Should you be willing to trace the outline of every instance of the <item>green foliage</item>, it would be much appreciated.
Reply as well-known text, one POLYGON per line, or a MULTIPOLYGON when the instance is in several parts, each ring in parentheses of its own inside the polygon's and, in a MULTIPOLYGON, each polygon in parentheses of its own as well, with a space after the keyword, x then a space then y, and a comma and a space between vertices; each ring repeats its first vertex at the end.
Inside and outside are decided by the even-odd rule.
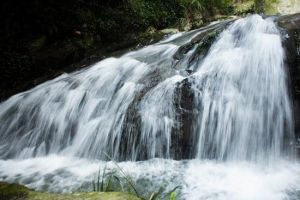
POLYGON ((270 15, 275 14, 279 13, 278 12, 278 10, 277 6, 279 2, 279 0, 266 0, 265 5, 265 10, 264 10, 266 14, 270 15))
POLYGON ((239 15, 245 15, 249 13, 254 13, 255 11, 255 4, 254 0, 245 0, 240 3, 235 5, 234 6, 234 14, 239 15))
POLYGON ((242 0, 241 3, 235 5, 236 9, 236 14, 256 13, 263 14, 261 13, 270 14, 276 14, 277 10, 276 5, 278 4, 279 0, 242 0))
POLYGON ((265 0, 255 0, 255 8, 256 12, 260 13, 264 13, 265 9, 265 0))
POLYGON ((154 26, 152 27, 158 28, 162 28, 175 24, 178 18, 182 17, 184 13, 183 14, 183 9, 179 4, 178 0, 163 0, 165 1, 157 0, 131 0, 130 2, 130 6, 134 14, 136 14, 139 20, 137 22, 140 26, 145 27, 154 26))
POLYGON ((98 173, 96 179, 92 184, 93 188, 93 192, 105 192, 122 191, 123 193, 123 188, 121 179, 118 177, 117 172, 118 171, 107 172, 106 169, 106 165, 103 170, 102 175, 99 167, 98 173))
POLYGON ((219 13, 222 14, 227 14, 232 11, 232 7, 233 3, 232 0, 167 0, 163 1, 159 0, 130 0, 130 6, 132 10, 138 17, 140 25, 147 27, 152 26, 155 28, 162 28, 173 25, 179 22, 184 18, 187 18, 192 20, 198 18, 195 16, 202 16, 204 21, 206 21, 206 16, 212 17, 214 15, 219 13))
POLYGON ((134 192, 136 196, 140 198, 140 196, 136 188, 134 183, 129 175, 126 174, 123 170, 118 164, 118 163, 113 160, 109 155, 105 153, 106 157, 113 162, 119 171, 121 175, 122 175, 126 182, 134 192))
MULTIPOLYGON (((145 200, 154 200, 165 199, 170 197, 170 200, 176 200, 177 194, 175 191, 180 187, 178 186, 174 187, 171 191, 166 191, 166 186, 161 186, 158 190, 151 193, 150 197, 146 197, 139 192, 135 183, 131 178, 130 176, 125 173, 123 169, 119 166, 117 162, 116 162, 107 154, 105 154, 108 159, 113 162, 117 169, 117 170, 112 173, 114 178, 115 176, 118 180, 119 185, 121 186, 123 192, 123 185, 124 183, 125 184, 124 188, 128 188, 129 190, 125 192, 128 192, 136 196, 140 199, 145 200), (122 182, 124 179, 125 183, 122 182), (120 176, 116 175, 119 174, 120 176)), ((100 169, 98 172, 98 177, 97 179, 99 183, 100 177, 99 179, 100 169)), ((106 185, 109 185, 110 179, 109 179, 105 181, 109 183, 106 185)), ((102 184, 104 181, 104 177, 102 177, 102 184)), ((118 191, 116 190, 109 190, 112 191, 118 191)), ((106 166, 104 169, 105 170, 106 166)))
MULTIPOLYGON (((214 9, 218 10, 222 13, 228 13, 228 12, 232 6, 233 3, 232 0, 180 0, 181 4, 185 7, 187 11, 192 12, 203 12, 206 10, 210 10, 211 12, 215 12, 214 9)), ((215 14, 217 13, 213 13, 211 14, 215 14)))

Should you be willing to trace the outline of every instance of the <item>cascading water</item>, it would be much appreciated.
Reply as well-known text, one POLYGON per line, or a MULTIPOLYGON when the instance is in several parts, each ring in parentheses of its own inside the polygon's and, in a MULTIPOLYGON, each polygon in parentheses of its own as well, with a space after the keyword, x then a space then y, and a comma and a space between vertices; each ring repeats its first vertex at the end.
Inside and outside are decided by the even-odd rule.
POLYGON ((138 52, 131 53, 118 59, 112 58, 107 59, 86 70, 81 71, 70 75, 64 75, 52 81, 47 82, 29 92, 14 96, 9 100, 1 104, 0 115, 1 125, 0 130, 1 134, 0 149, 0 154, 2 158, 11 157, 18 157, 22 158, 27 157, 40 156, 53 153, 58 153, 70 155, 78 155, 82 157, 102 158, 104 152, 118 158, 118 150, 122 134, 123 122, 128 108, 138 91, 143 88, 143 84, 138 83, 146 74, 152 72, 156 66, 167 64, 170 61, 165 59, 172 56, 178 47, 174 45, 163 45, 159 45, 146 48, 138 52), (150 59, 151 64, 138 61, 138 59, 145 60, 150 59), (146 54, 148 58, 144 58, 146 54))
POLYGON ((278 29, 271 19, 262 19, 258 14, 243 19, 221 22, 187 33, 176 34, 158 43, 127 54, 119 58, 108 58, 86 69, 70 74, 66 74, 26 92, 14 96, 0 104, 0 175, 0 180, 25 184, 30 187, 41 190, 68 192, 78 189, 89 189, 92 181, 99 168, 111 171, 114 167, 114 163, 104 161, 106 153, 122 163, 118 164, 136 181, 140 191, 146 194, 157 189, 167 181, 169 190, 180 184, 178 199, 223 200, 277 200, 296 199, 300 188, 300 165, 292 159, 293 123, 284 67, 284 54, 278 29), (207 53, 203 48, 208 42, 200 39, 224 29, 207 53), (173 160, 190 157, 195 160, 173 160))
POLYGON ((170 158, 171 138, 172 128, 176 127, 176 120, 174 104, 174 93, 176 84, 183 80, 183 76, 177 75, 167 79, 163 82, 158 85, 146 94, 142 101, 140 105, 141 107, 142 129, 142 135, 141 144, 145 143, 146 148, 149 155, 147 157, 153 158, 156 157, 170 158))
POLYGON ((235 159, 240 160, 244 159, 265 161, 278 158, 284 154, 284 151, 289 149, 284 143, 287 141, 293 141, 293 124, 284 68, 283 63, 283 49, 281 43, 280 35, 274 23, 270 20, 262 20, 260 16, 253 16, 246 20, 239 20, 222 33, 220 38, 213 46, 210 52, 198 69, 193 75, 193 86, 196 96, 196 102, 195 106, 199 109, 198 120, 196 124, 195 131, 199 134, 198 155, 199 158, 235 159))

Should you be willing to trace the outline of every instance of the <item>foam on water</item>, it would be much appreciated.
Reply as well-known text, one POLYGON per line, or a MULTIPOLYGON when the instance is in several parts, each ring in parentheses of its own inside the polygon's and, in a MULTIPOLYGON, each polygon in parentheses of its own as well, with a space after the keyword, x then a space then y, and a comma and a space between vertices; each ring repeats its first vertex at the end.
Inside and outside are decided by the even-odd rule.
MULTIPOLYGON (((152 160, 140 162, 122 162, 118 165, 136 182, 137 187, 142 194, 149 194, 154 191, 157 191, 161 185, 166 185, 166 190, 170 190, 176 186, 181 186, 178 190, 179 199, 200 200, 279 200, 297 199, 296 196, 300 189, 300 164, 280 160, 276 166, 267 166, 259 165, 247 162, 236 162, 218 163, 214 161, 202 161, 198 160, 180 161, 157 159, 152 160)), ((34 189, 58 192, 68 192, 82 190, 92 190, 92 183, 97 176, 98 171, 100 166, 101 172, 105 166, 108 172, 117 169, 116 165, 111 162, 105 162, 97 160, 90 160, 52 155, 47 157, 33 158, 29 159, 0 161, 0 180, 10 182, 18 182, 26 185, 34 189)))
POLYGON ((146 94, 142 101, 140 105, 141 109, 140 108, 142 122, 141 147, 138 151, 143 151, 142 147, 146 147, 148 155, 147 157, 154 158, 154 157, 167 158, 171 158, 170 154, 171 144, 171 140, 172 128, 176 126, 176 115, 174 101, 174 91, 178 83, 185 78, 181 76, 177 75, 167 79, 163 82, 158 85, 146 94))
POLYGON ((211 48, 209 53, 198 68, 192 79, 195 95, 195 107, 199 109, 194 130, 199 139, 198 146, 198 158, 214 158, 220 160, 251 160, 257 162, 265 162, 272 161, 290 154, 292 150, 288 143, 293 141, 294 134, 293 129, 293 120, 288 92, 284 67, 284 55, 279 32, 273 21, 270 19, 263 20, 261 16, 254 15, 247 18, 237 20, 227 29, 223 32, 211 48))

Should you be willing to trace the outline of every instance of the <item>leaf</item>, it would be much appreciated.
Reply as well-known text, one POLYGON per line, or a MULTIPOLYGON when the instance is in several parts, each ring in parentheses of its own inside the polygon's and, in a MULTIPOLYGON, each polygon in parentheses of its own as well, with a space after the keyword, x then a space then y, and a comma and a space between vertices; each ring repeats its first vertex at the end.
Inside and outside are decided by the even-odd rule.
POLYGON ((170 200, 176 200, 177 196, 177 193, 174 191, 171 193, 170 200))
POLYGON ((113 160, 108 154, 104 153, 106 157, 112 161, 117 167, 127 182, 131 187, 134 191, 136 195, 136 196, 141 198, 141 197, 138 192, 134 185, 134 184, 130 178, 123 170, 118 164, 118 163, 113 160))

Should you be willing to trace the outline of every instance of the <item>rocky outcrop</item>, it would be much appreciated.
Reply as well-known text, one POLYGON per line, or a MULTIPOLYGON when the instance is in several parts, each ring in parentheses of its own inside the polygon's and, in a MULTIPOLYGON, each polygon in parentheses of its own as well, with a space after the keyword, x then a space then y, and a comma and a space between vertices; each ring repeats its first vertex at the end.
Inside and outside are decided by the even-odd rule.
MULTIPOLYGON (((144 87, 135 98, 128 110, 126 114, 126 122, 124 125, 119 154, 120 156, 120 160, 136 159, 141 160, 149 159, 143 150, 143 145, 141 141, 140 134, 142 130, 141 123, 141 117, 139 112, 140 106, 140 101, 142 100, 146 93, 156 86, 166 78, 175 75, 177 70, 186 77, 194 71, 190 66, 199 64, 203 60, 212 44, 222 31, 234 21, 232 20, 226 20, 211 26, 201 28, 186 34, 172 41, 171 42, 180 46, 176 53, 173 56, 173 63, 160 63, 161 66, 147 75, 141 83, 145 86, 144 87), (132 151, 139 148, 141 149, 135 158, 127 157, 134 154, 132 151), (187 41, 189 37, 191 40, 182 44, 182 41, 187 41), (187 60, 188 65, 184 64, 187 60), (186 56, 190 53, 190 56, 186 56)), ((177 116, 176 120, 179 125, 172 128, 172 142, 170 150, 170 156, 175 159, 190 159, 195 157, 195 151, 196 140, 193 139, 193 121, 195 113, 193 101, 194 97, 189 78, 185 78, 182 82, 178 83, 175 90, 175 105, 177 116)))

